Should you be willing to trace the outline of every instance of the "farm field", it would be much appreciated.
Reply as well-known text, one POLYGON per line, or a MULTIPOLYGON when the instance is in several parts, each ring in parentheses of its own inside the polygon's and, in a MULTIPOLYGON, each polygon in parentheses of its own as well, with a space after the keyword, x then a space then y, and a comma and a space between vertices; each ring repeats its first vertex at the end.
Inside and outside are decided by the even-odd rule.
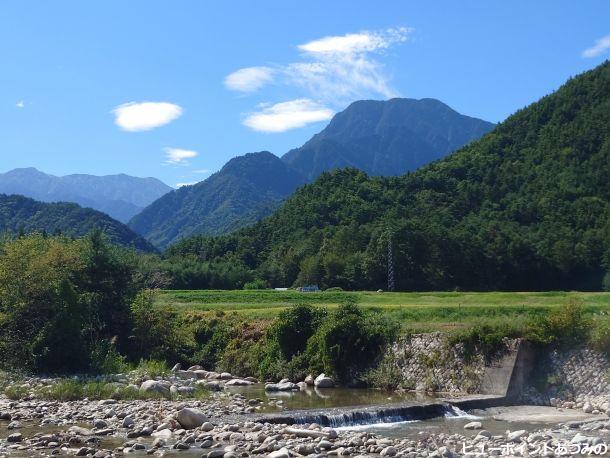
POLYGON ((155 304, 186 312, 209 314, 233 314, 255 320, 266 320, 274 318, 282 310, 292 305, 302 303, 333 308, 345 300, 354 300, 362 307, 378 311, 414 328, 439 329, 464 325, 479 320, 506 320, 515 324, 572 302, 580 303, 587 315, 610 315, 610 293, 588 292, 399 292, 395 293, 359 292, 342 292, 338 291, 310 293, 302 293, 295 291, 258 290, 254 291, 186 290, 159 291, 155 304))

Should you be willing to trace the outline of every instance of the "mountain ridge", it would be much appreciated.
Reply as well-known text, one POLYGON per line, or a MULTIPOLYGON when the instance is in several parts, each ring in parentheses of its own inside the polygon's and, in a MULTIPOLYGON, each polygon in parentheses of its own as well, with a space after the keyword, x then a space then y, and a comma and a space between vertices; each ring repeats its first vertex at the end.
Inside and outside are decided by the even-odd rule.
POLYGON ((102 230, 112 242, 126 247, 148 252, 157 251, 148 241, 132 231, 124 224, 99 211, 81 207, 77 204, 69 202, 42 202, 20 195, 15 194, 9 195, 0 193, 0 232, 6 232, 13 234, 36 232, 41 232, 52 234, 59 232, 65 235, 77 237, 84 236, 96 229, 102 230))
POLYGON ((33 167, 14 169, 0 175, 0 193, 22 195, 44 202, 71 202, 103 212, 120 221, 125 222, 155 200, 172 189, 157 179, 152 177, 142 178, 121 174, 99 176, 86 174, 73 174, 62 176, 47 174, 33 167))

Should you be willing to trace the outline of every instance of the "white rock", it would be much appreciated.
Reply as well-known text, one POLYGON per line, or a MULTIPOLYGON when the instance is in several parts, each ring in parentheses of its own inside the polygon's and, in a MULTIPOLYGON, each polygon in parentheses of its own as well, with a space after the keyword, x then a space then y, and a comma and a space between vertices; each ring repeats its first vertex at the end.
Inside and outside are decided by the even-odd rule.
POLYGON ((290 453, 285 447, 273 452, 272 452, 267 455, 268 458, 290 458, 290 453))
POLYGON ((521 438, 527 437, 528 433, 528 431, 524 430, 519 430, 512 432, 507 435, 507 440, 511 442, 516 442, 520 441, 521 438))
POLYGON ((314 383, 315 387, 322 388, 330 388, 334 386, 334 384, 333 380, 329 377, 328 377, 323 373, 314 379, 314 383))
POLYGON ((464 429, 470 430, 481 429, 482 429, 482 423, 477 421, 473 421, 464 425, 464 429))

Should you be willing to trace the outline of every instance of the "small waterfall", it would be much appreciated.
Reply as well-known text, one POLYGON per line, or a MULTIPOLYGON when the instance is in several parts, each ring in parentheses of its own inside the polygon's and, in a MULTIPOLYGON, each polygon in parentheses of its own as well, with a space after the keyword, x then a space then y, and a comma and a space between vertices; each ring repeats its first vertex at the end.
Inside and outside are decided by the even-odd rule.
POLYGON ((415 421, 445 416, 457 416, 463 411, 448 404, 428 404, 426 405, 413 405, 398 407, 385 407, 341 410, 335 409, 328 411, 321 411, 309 412, 305 411, 262 417, 257 420, 260 422, 294 424, 307 424, 314 423, 324 426, 328 426, 337 428, 351 426, 394 423, 410 421, 415 421))
POLYGON ((447 411, 444 416, 447 418, 452 418, 459 419, 457 418, 466 419, 471 419, 475 420, 477 419, 481 419, 482 417, 475 416, 470 414, 456 406, 450 405, 447 411))

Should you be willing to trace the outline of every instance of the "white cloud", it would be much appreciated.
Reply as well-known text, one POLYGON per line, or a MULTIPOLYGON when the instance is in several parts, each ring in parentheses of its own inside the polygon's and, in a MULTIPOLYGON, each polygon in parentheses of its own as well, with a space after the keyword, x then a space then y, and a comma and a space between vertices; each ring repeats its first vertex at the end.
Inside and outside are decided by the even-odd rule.
POLYGON ((196 182, 184 182, 176 183, 175 186, 176 188, 180 188, 186 186, 191 186, 197 184, 198 182, 194 181, 196 182))
POLYGON ((16 105, 17 108, 24 108, 25 106, 25 102, 22 100, 21 100, 17 102, 16 105))
POLYGON ((119 126, 122 130, 133 132, 150 130, 163 125, 167 124, 181 116, 183 110, 180 106, 166 102, 143 102, 139 103, 131 102, 116 107, 111 111, 115 116, 115 124, 119 126))
POLYGON ((399 96, 398 92, 390 85, 390 77, 375 56, 381 55, 393 45, 407 41, 413 29, 401 27, 377 31, 366 31, 335 36, 328 36, 299 45, 297 49, 301 52, 301 59, 291 63, 269 67, 251 67, 242 69, 226 77, 225 84, 229 89, 252 92, 258 89, 271 80, 296 89, 303 94, 300 98, 291 102, 279 103, 256 113, 250 113, 243 123, 253 129, 268 132, 280 132, 305 125, 310 122, 328 119, 330 109, 324 107, 342 108, 348 103, 358 99, 379 97, 388 98, 399 96), (320 105, 316 108, 300 106, 293 112, 294 105, 303 105, 303 100, 316 100, 320 105))
POLYGON ((585 49, 582 53, 582 57, 589 58, 596 57, 603 54, 610 49, 610 35, 607 35, 595 41, 595 43, 592 47, 585 49))
POLYGON ((310 54, 317 55, 346 54, 365 53, 387 48, 393 43, 406 41, 412 29, 403 27, 399 28, 388 29, 382 32, 370 32, 366 31, 358 33, 347 34, 342 36, 329 36, 297 46, 300 50, 310 54))
POLYGON ((174 165, 181 165, 188 164, 188 159, 196 158, 198 155, 197 151, 169 147, 164 149, 166 157, 166 163, 174 165))
POLYGON ((259 67, 249 67, 240 69, 230 74, 225 78, 224 83, 226 87, 232 90, 243 92, 251 92, 255 91, 267 83, 273 80, 273 74, 274 72, 272 68, 263 66, 259 67))
POLYGON ((355 99, 371 96, 395 97, 398 93, 389 85, 389 77, 384 70, 382 65, 373 58, 371 54, 385 50, 394 44, 405 42, 413 29, 402 27, 378 32, 370 32, 366 31, 355 34, 348 34, 341 36, 329 36, 303 44, 298 47, 310 61, 291 64, 286 67, 286 73, 293 84, 302 87, 319 100, 325 100, 339 105, 355 99))
POLYGON ((259 112, 250 113, 242 123, 252 129, 257 131, 268 132, 283 132, 291 129, 303 127, 310 123, 328 120, 332 117, 333 111, 309 99, 304 98, 280 103, 270 106, 265 107, 259 112))

